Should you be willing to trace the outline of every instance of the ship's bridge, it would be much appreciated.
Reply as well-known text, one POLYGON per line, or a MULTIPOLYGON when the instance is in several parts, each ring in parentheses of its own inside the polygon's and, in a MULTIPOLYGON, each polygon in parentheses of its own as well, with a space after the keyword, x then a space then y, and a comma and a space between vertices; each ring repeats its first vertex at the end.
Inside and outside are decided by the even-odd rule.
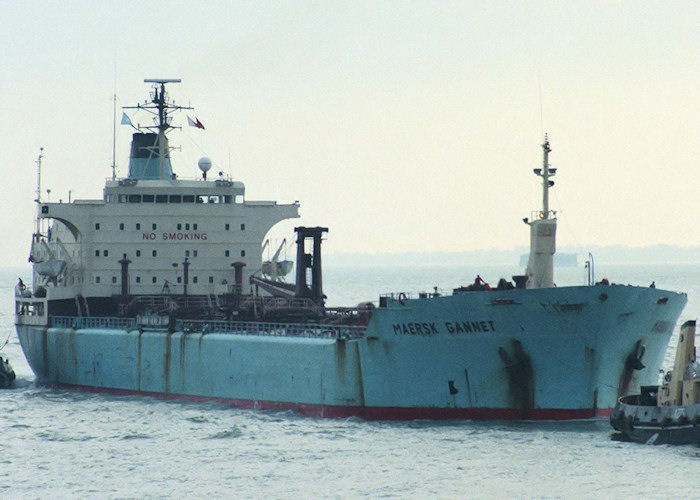
POLYGON ((127 179, 107 180, 104 190, 104 202, 109 203, 136 203, 179 204, 194 203, 198 204, 213 203, 231 204, 244 202, 245 188, 244 183, 227 179, 218 179, 214 181, 208 181, 197 179, 147 180, 127 179))

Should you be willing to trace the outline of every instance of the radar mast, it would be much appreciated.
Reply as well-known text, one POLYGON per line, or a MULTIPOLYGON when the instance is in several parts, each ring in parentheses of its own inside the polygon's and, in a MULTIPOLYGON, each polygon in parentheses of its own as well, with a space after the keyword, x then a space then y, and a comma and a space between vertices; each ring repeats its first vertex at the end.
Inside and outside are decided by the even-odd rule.
POLYGON ((37 169, 37 183, 36 200, 35 198, 37 214, 36 219, 36 228, 34 238, 35 241, 39 241, 41 233, 41 221, 40 216, 41 210, 40 206, 41 202, 41 170, 43 154, 43 147, 40 147, 40 153, 36 161, 37 169))
POLYGON ((154 115, 154 125, 137 126, 139 130, 144 129, 157 133, 157 138, 156 143, 151 151, 153 154, 157 155, 159 167, 159 179, 167 179, 166 170, 166 159, 173 148, 169 147, 166 135, 170 128, 179 128, 171 125, 171 119, 169 115, 172 111, 185 110, 190 110, 194 108, 175 105, 174 101, 169 101, 166 89, 166 84, 175 83, 181 83, 181 79, 145 79, 144 82, 153 84, 153 90, 150 95, 150 103, 147 101, 143 104, 125 107, 125 109, 143 109, 154 115))
POLYGON ((554 286, 553 275, 553 259, 556 249, 556 212, 549 210, 549 190, 555 183, 549 178, 556 174, 556 169, 550 167, 548 158, 551 149, 547 134, 542 145, 543 151, 543 167, 532 170, 536 175, 542 178, 542 209, 534 214, 533 220, 523 219, 531 228, 530 254, 526 271, 527 277, 527 288, 546 288, 554 286))

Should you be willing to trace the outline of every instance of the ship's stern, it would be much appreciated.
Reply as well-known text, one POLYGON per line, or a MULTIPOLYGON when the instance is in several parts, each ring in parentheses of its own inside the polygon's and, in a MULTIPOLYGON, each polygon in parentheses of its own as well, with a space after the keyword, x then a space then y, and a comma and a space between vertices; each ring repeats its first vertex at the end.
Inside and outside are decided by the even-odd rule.
POLYGON ((32 370, 40 381, 46 380, 48 375, 47 345, 48 313, 48 302, 46 298, 36 297, 26 290, 17 290, 15 300, 15 324, 18 337, 26 359, 32 370))

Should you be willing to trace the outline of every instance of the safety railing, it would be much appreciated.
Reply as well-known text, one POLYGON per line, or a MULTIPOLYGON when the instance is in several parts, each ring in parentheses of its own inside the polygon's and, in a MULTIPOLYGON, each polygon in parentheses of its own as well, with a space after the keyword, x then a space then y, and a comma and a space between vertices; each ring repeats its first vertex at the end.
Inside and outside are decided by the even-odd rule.
MULTIPOLYGON (((218 321, 198 320, 176 320, 175 331, 180 331, 186 333, 218 333, 248 335, 318 338, 361 338, 365 335, 366 327, 354 325, 331 325, 319 323, 283 323, 261 322, 218 321)), ((131 330, 140 327, 135 318, 100 317, 84 317, 52 316, 50 320, 50 326, 79 329, 95 328, 131 330)))
POLYGON ((51 326, 56 327, 61 327, 79 329, 94 328, 117 329, 130 329, 136 326, 136 320, 132 318, 102 317, 83 317, 61 316, 51 316, 50 321, 51 326))
POLYGON ((187 332, 218 333, 227 333, 249 335, 324 338, 360 338, 364 336, 366 327, 353 325, 332 325, 317 323, 283 323, 261 322, 216 321, 196 320, 176 320, 176 330, 187 332))

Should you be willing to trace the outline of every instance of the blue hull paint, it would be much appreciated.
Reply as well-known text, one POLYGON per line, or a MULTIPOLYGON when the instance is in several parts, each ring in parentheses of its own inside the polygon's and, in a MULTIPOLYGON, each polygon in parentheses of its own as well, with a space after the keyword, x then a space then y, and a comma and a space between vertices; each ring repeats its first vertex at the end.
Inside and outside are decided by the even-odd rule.
POLYGON ((674 327, 687 299, 685 295, 656 289, 627 286, 596 286, 466 293, 443 297, 389 301, 374 311, 364 337, 347 339, 252 335, 217 332, 197 333, 96 328, 71 329, 17 323, 17 331, 26 356, 39 381, 91 390, 219 400, 246 407, 289 408, 320 416, 358 415, 367 418, 575 418, 609 414, 620 394, 638 391, 640 385, 656 385, 663 357, 674 327), (641 371, 630 370, 627 361, 640 341, 646 348, 641 371))

